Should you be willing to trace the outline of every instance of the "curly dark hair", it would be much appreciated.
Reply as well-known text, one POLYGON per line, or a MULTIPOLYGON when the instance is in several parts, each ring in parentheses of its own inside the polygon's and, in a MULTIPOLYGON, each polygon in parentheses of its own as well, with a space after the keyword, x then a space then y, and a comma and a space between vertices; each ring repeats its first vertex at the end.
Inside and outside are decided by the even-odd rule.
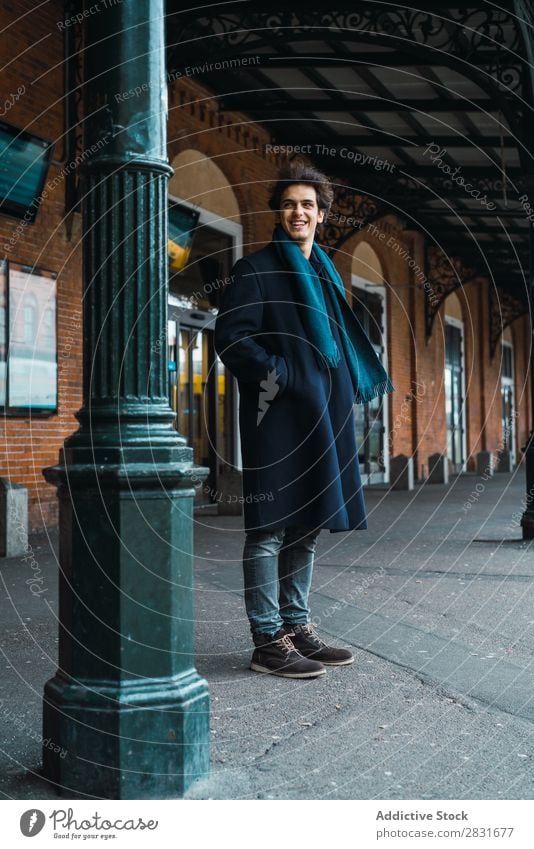
POLYGON ((290 160, 281 169, 276 183, 269 199, 269 207, 274 211, 279 211, 281 207, 281 197, 284 190, 289 186, 295 184, 311 185, 316 190, 318 209, 324 211, 327 219, 334 197, 334 192, 331 184, 327 176, 311 165, 299 160, 290 160))

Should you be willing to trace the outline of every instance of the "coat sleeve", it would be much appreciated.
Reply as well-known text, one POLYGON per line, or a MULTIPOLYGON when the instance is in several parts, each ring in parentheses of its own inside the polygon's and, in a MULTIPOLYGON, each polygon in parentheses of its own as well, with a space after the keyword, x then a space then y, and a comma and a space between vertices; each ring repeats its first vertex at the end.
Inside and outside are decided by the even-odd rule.
POLYGON ((220 310, 216 320, 214 338, 215 349, 223 363, 238 380, 247 383, 260 382, 268 378, 268 372, 276 371, 280 397, 286 388, 288 380, 287 364, 282 356, 270 353, 261 344, 265 331, 262 327, 263 311, 263 297, 253 266, 245 259, 240 259, 235 265, 232 271, 232 279, 223 292, 220 310))

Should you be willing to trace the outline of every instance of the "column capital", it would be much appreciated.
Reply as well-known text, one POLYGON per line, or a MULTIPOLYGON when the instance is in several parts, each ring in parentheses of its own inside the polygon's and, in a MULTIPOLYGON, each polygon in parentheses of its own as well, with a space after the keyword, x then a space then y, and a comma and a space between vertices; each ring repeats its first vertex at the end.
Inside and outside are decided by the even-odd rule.
POLYGON ((85 27, 84 72, 84 143, 86 163, 96 160, 124 162, 131 166, 136 159, 144 160, 153 166, 168 164, 166 145, 166 129, 168 114, 168 100, 165 64, 159 56, 165 50, 164 27, 164 14, 152 14, 153 3, 130 0, 105 0, 95 5, 91 0, 84 0, 85 27))

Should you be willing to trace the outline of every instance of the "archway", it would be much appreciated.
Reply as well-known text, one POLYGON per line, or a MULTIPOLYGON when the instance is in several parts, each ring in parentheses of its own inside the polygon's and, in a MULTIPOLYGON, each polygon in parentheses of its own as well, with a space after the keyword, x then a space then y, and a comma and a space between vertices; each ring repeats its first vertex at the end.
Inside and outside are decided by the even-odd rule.
POLYGON ((178 429, 193 447, 195 462, 210 468, 210 474, 204 486, 199 488, 195 502, 197 506, 208 504, 215 500, 220 487, 220 476, 226 463, 239 465, 239 451, 237 421, 237 393, 235 383, 216 354, 213 343, 214 321, 224 287, 229 282, 233 264, 241 256, 242 244, 241 216, 237 199, 229 180, 214 161, 198 150, 188 149, 179 153, 171 162, 174 172, 169 182, 169 202, 170 238, 174 214, 177 225, 189 215, 191 220, 190 249, 185 265, 178 264, 176 274, 171 267, 168 334, 169 391, 178 429))
MULTIPOLYGON (((502 435, 502 452, 509 452, 509 462, 504 465, 505 469, 513 469, 516 463, 517 449, 516 432, 517 416, 515 404, 515 379, 514 356, 514 344, 512 328, 508 325, 502 335, 501 384, 502 435)), ((505 462, 506 454, 501 453, 501 461, 505 462)))
POLYGON ((179 153, 173 160, 171 164, 174 170, 174 174, 169 181, 169 196, 179 197, 188 203, 236 224, 241 224, 240 212, 235 193, 223 172, 215 162, 200 151, 193 149, 188 149, 179 153))
POLYGON ((444 373, 447 437, 447 454, 453 472, 458 473, 466 469, 466 418, 465 409, 466 403, 465 392, 465 343, 463 313, 460 299, 456 293, 452 292, 445 301, 445 321, 444 325, 445 335, 444 373))
MULTIPOLYGON (((368 242, 360 241, 352 253, 351 279, 352 307, 380 359, 387 370, 387 311, 385 277, 380 259, 372 246, 368 242)), ((389 480, 389 440, 385 439, 388 432, 388 411, 387 396, 381 396, 366 404, 354 405, 357 442, 359 449, 360 473, 364 484, 381 483, 389 480)))

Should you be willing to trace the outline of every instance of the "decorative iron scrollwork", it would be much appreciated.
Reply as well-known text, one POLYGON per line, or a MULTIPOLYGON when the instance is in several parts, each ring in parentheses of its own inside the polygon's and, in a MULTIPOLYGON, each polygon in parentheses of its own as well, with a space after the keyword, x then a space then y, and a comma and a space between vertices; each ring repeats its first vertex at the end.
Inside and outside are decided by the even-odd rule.
POLYGON ((331 252, 337 250, 352 236, 374 220, 386 213, 387 207, 375 198, 356 193, 352 187, 339 184, 335 186, 334 202, 327 219, 323 227, 321 240, 323 244, 329 247, 331 252))
POLYGON ((518 318, 528 313, 528 307, 525 302, 516 298, 508 292, 490 285, 489 298, 489 318, 490 340, 490 356, 493 361, 498 343, 505 329, 518 318))
POLYGON ((245 3, 239 9, 190 18, 180 15, 180 40, 172 39, 176 46, 176 60, 187 51, 187 56, 212 53, 216 40, 218 59, 222 56, 221 50, 251 50, 289 41, 309 40, 310 36, 336 34, 405 50, 419 50, 420 62, 425 63, 420 49, 424 48, 443 59, 442 64, 469 65, 471 77, 476 69, 483 69, 480 81, 485 89, 489 89, 483 78, 489 74, 500 90, 521 94, 523 75, 523 44, 517 20, 512 12, 480 3, 474 8, 450 8, 442 17, 438 12, 413 9, 377 8, 375 3, 360 3, 358 11, 343 5, 332 11, 302 9, 265 11, 247 8, 245 3))
POLYGON ((429 245, 426 250, 425 258, 426 270, 426 279, 423 287, 425 294, 425 314, 426 336, 427 342, 431 335, 435 317, 448 295, 473 280, 476 274, 475 269, 466 264, 460 257, 447 255, 442 249, 435 245, 429 245))

